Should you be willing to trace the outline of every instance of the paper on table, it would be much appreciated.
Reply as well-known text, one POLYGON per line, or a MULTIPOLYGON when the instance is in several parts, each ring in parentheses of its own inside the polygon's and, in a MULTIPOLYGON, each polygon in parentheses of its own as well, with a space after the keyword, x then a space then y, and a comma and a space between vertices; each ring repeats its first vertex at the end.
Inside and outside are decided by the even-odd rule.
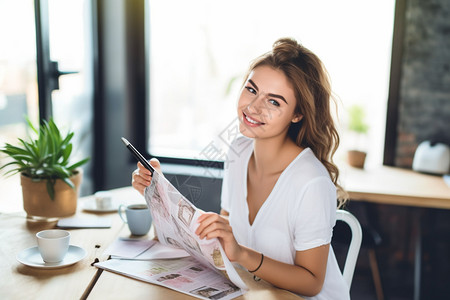
POLYGON ((156 244, 157 242, 156 240, 152 240, 130 239, 123 239, 119 238, 110 245, 104 252, 104 254, 115 256, 123 258, 135 258, 156 244))
POLYGON ((79 228, 110 228, 111 226, 111 218, 107 217, 71 217, 67 218, 59 219, 56 226, 62 228, 74 228, 72 229, 79 228))
POLYGON ((190 256, 191 255, 184 250, 171 247, 164 245, 159 242, 156 242, 153 246, 142 253, 136 257, 134 258, 140 260, 162 259, 166 259, 186 257, 190 256))
POLYGON ((184 250, 175 248, 168 246, 162 244, 156 240, 148 240, 126 239, 118 239, 105 250, 104 254, 109 255, 113 258, 120 259, 145 260, 160 259, 169 259, 187 257, 191 255, 184 250))

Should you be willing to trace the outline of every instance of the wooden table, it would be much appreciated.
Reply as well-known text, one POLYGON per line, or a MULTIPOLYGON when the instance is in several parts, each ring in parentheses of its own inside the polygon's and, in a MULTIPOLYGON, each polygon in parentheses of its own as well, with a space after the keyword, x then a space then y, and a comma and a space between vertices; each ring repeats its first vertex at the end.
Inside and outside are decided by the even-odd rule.
MULTIPOLYGON (((33 223, 27 222, 25 212, 13 213, 0 213, 0 254, 2 259, 0 263, 0 299, 143 299, 196 299, 196 298, 156 285, 150 284, 96 268, 92 264, 95 260, 103 261, 109 258, 102 253, 117 237, 130 234, 128 228, 120 219, 117 213, 96 214, 84 212, 79 209, 76 216, 95 216, 112 219, 112 227, 107 229, 71 229, 71 244, 81 247, 87 251, 87 256, 81 261, 71 266, 53 270, 33 268, 23 265, 16 260, 16 255, 25 249, 36 245, 35 235, 38 231, 55 227, 56 223, 33 223)), ((279 289, 263 281, 255 282, 250 273, 244 270, 237 270, 250 289, 246 294, 237 299, 303 299, 287 291, 279 289)), ((114 199, 126 204, 133 203, 143 203, 144 199, 134 189, 126 188, 112 190, 114 199)), ((92 200, 93 196, 80 198, 79 202, 92 200)))
MULTIPOLYGON (((81 298, 97 273, 97 269, 89 265, 97 258, 102 259, 107 259, 101 257, 102 250, 112 241, 111 235, 106 235, 100 230, 71 230, 71 244, 81 247, 87 251, 87 256, 80 262, 71 266, 59 269, 50 270, 33 268, 23 265, 16 260, 16 255, 22 250, 36 245, 36 240, 35 235, 38 231, 55 227, 55 223, 42 224, 28 223, 25 218, 25 214, 19 215, 0 215, 0 250, 2 258, 0 268, 1 279, 0 284, 0 299, 50 299, 59 295, 73 295, 74 298, 81 298)), ((115 230, 117 226, 115 224, 111 230, 115 230)))
MULTIPOLYGON (((77 299, 84 298, 86 293, 90 290, 100 272, 97 268, 90 265, 96 260, 103 261, 109 257, 102 255, 106 247, 113 242, 124 226, 123 222, 117 217, 112 218, 112 227, 107 229, 77 229, 71 230, 71 245, 79 246, 86 250, 87 254, 83 260, 71 266, 53 270, 33 268, 23 265, 16 260, 16 255, 25 249, 37 245, 35 235, 40 230, 55 228, 57 222, 43 223, 35 223, 27 221, 25 212, 0 214, 0 252, 2 259, 0 265, 0 299, 77 299)), ((143 201, 143 199, 133 199, 134 195, 127 189, 117 189, 114 194, 125 203, 129 201, 143 201)), ((76 216, 95 216, 92 214, 79 211, 76 216)), ((111 214, 101 214, 99 218, 111 218, 111 214)), ((89 200, 93 196, 80 199, 79 203, 89 200)))
POLYGON ((340 166, 342 185, 349 194, 351 200, 360 200, 385 204, 431 208, 450 209, 450 187, 446 185, 442 176, 429 175, 420 173, 410 170, 386 166, 381 166, 369 169, 358 169, 344 165, 340 166))
MULTIPOLYGON (((382 166, 366 169, 361 169, 353 168, 347 165, 340 165, 341 179, 342 186, 346 189, 352 201, 364 201, 382 204, 407 206, 423 208, 427 208, 450 209, 450 188, 444 181, 442 176, 429 175, 420 173, 410 170, 386 166, 382 166)), ((421 212, 412 220, 417 230, 417 235, 415 236, 414 289, 414 300, 420 299, 421 291, 422 231, 421 212)))

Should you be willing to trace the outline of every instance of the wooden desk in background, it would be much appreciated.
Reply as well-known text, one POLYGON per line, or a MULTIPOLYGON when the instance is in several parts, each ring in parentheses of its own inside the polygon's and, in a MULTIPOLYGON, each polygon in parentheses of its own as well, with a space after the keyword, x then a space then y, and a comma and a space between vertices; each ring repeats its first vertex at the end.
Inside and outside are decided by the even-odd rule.
POLYGON ((429 208, 450 209, 450 188, 446 184, 441 176, 427 175, 410 170, 393 167, 382 166, 371 169, 358 169, 343 165, 340 169, 343 186, 349 194, 351 200, 360 200, 383 204, 410 206, 429 208))
MULTIPOLYGON (((450 188, 444 181, 443 176, 438 176, 423 174, 414 171, 394 167, 382 166, 371 169, 358 169, 347 166, 340 166, 342 187, 348 191, 351 201, 364 201, 382 204, 407 206, 425 208, 450 209, 450 188)), ((417 229, 417 234, 415 238, 414 287, 414 300, 420 299, 421 289, 422 234, 421 223, 422 213, 412 219, 417 229)))
MULTIPOLYGON (((96 259, 103 261, 109 258, 102 253, 117 237, 131 234, 116 212, 98 215, 102 217, 112 218, 112 227, 107 229, 71 229, 71 244, 81 247, 87 251, 87 256, 81 261, 71 266, 53 270, 33 268, 23 265, 16 260, 16 256, 20 251, 36 245, 35 235, 38 231, 55 227, 55 223, 30 223, 26 221, 25 212, 4 214, 0 212, 0 253, 2 259, 0 263, 0 299, 145 299, 198 299, 157 285, 140 281, 99 269, 91 265, 96 259)), ((237 270, 249 288, 247 294, 235 299, 294 299, 301 300, 302 298, 287 291, 276 288, 262 280, 258 282, 254 281, 252 275, 244 270, 237 270)), ((131 188, 123 188, 111 191, 115 200, 125 204, 130 203, 144 203, 144 198, 131 188)), ((93 214, 79 211, 76 216, 96 216, 93 214)), ((92 198, 93 196, 80 198, 79 204, 92 198)))

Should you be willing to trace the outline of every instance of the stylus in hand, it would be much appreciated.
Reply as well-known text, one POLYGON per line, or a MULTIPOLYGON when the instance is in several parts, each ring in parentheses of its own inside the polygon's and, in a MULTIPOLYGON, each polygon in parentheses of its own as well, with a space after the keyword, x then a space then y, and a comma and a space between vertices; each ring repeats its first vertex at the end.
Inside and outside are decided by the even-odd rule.
POLYGON ((128 148, 135 157, 144 167, 150 171, 152 176, 155 170, 154 169, 149 163, 138 151, 128 140, 122 137, 123 138, 121 138, 126 147, 128 148))

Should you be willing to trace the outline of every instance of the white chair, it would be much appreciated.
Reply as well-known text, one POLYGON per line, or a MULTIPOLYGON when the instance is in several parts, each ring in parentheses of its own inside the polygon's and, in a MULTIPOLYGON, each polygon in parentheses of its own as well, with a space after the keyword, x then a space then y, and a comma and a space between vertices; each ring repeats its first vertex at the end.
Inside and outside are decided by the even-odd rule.
POLYGON ((347 254, 343 269, 343 275, 344 279, 348 285, 349 289, 350 289, 355 268, 362 241, 362 230, 360 224, 358 220, 354 215, 347 211, 338 209, 336 215, 337 221, 342 221, 346 223, 350 228, 352 233, 352 237, 350 243, 347 254))

